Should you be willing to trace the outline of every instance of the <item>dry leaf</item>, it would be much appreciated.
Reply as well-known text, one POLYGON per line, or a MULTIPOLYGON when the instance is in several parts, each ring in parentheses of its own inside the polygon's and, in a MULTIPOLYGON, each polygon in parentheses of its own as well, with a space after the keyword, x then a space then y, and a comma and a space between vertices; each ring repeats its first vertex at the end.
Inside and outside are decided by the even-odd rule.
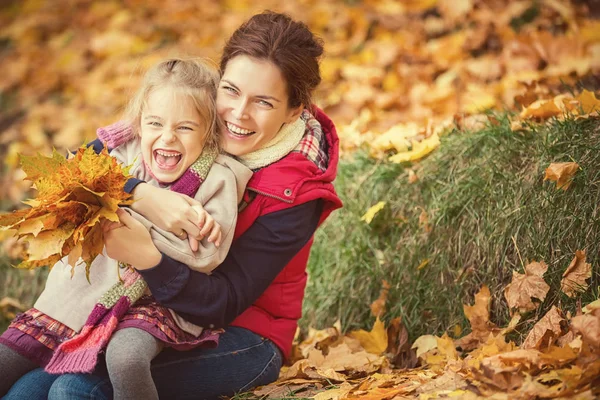
POLYGON ((381 317, 385 312, 387 297, 390 287, 389 283, 384 279, 382 282, 382 288, 379 296, 370 306, 371 314, 376 317, 381 317))
POLYGON ((537 322, 531 330, 522 345, 522 349, 544 349, 553 344, 557 338, 561 336, 564 332, 564 328, 562 325, 566 322, 561 313, 554 305, 548 312, 548 313, 537 322))
POLYGON ((578 293, 586 290, 588 286, 587 279, 591 278, 591 264, 586 262, 586 251, 577 250, 574 258, 563 274, 563 278, 561 281, 561 290, 570 297, 574 297, 578 293))
POLYGON ((539 305, 539 303, 533 303, 533 298, 543 302, 550 288, 546 283, 542 277, 547 270, 547 265, 543 262, 533 262, 525 266, 525 274, 521 274, 513 270, 513 278, 511 283, 504 289, 504 295, 511 310, 517 308, 520 313, 535 310, 539 305))
POLYGON ((545 180, 554 181, 557 183, 557 188, 560 189, 567 190, 571 184, 573 178, 575 174, 579 168, 578 164, 574 162, 566 162, 562 163, 552 163, 545 171, 544 182, 545 180))

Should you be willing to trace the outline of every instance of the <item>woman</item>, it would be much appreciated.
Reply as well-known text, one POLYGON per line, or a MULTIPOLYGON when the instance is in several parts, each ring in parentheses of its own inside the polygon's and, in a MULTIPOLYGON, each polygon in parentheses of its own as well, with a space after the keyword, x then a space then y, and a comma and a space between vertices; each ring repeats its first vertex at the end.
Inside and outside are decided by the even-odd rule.
MULTIPOLYGON (((152 375, 161 398, 217 398, 276 381, 283 359, 289 355, 301 310, 306 280, 306 267, 314 232, 330 213, 342 205, 332 186, 338 162, 338 140, 333 123, 319 110, 311 106, 311 93, 320 82, 318 59, 323 53, 322 45, 303 24, 292 20, 286 15, 267 12, 256 15, 236 30, 225 46, 220 64, 221 78, 217 96, 217 110, 224 125, 222 140, 224 149, 254 171, 241 205, 233 243, 226 260, 210 275, 195 272, 158 251, 139 231, 146 228, 130 220, 122 221, 123 227, 112 230, 106 239, 106 248, 110 257, 133 265, 145 279, 156 300, 191 322, 204 327, 225 328, 216 349, 196 349, 186 352, 164 351, 152 362, 152 375)), ((112 389, 105 371, 99 370, 93 374, 52 376, 35 369, 15 384, 5 399, 111 398, 112 389)), ((137 201, 132 207, 160 227, 179 235, 201 238, 206 226, 195 226, 193 206, 199 205, 190 198, 139 182, 133 182, 129 187, 137 201)))

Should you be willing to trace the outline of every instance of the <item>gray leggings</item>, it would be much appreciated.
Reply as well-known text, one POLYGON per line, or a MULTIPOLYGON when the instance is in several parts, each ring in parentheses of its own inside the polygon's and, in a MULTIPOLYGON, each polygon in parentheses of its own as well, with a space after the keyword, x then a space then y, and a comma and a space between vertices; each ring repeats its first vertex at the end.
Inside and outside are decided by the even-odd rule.
MULTIPOLYGON (((163 344, 147 332, 134 328, 126 328, 115 332, 108 344, 106 352, 106 361, 110 379, 113 387, 115 400, 126 399, 158 399, 158 394, 150 373, 150 363, 162 350, 163 344)), ((16 381, 31 370, 39 367, 39 365, 20 355, 5 345, 0 344, 0 397, 4 396, 16 381)))
POLYGON ((110 379, 113 388, 115 400, 128 399, 159 399, 158 394, 150 372, 150 363, 162 350, 163 344, 147 332, 136 328, 126 328, 116 332, 111 338, 106 351, 106 361, 110 379))

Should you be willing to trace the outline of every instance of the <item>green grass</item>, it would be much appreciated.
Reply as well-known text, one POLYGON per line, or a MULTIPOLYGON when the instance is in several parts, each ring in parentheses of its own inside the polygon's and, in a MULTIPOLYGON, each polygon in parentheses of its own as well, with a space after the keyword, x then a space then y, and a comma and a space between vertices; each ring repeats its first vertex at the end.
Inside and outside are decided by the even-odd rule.
MULTIPOLYGON (((345 330, 372 325, 369 306, 378 296, 383 278, 390 283, 386 318, 401 316, 413 338, 424 333, 440 334, 456 325, 469 328, 463 314, 463 303, 472 302, 473 294, 486 283, 493 293, 492 319, 499 324, 507 323, 508 313, 502 290, 510 282, 513 269, 523 273, 523 266, 531 260, 543 260, 550 266, 545 276, 552 289, 537 313, 545 312, 553 304, 560 304, 564 310, 575 310, 576 302, 559 291, 561 275, 578 249, 585 249, 594 271, 590 287, 582 296, 583 304, 597 298, 600 279, 597 268, 600 258, 600 124, 599 120, 557 121, 524 134, 511 132, 506 117, 500 126, 490 126, 478 132, 453 132, 443 137, 441 147, 414 167, 420 181, 408 184, 406 165, 379 163, 361 153, 341 162, 336 187, 345 205, 343 209, 335 212, 317 234, 309 266, 310 275, 304 307, 302 326, 326 327, 340 317, 345 330), (581 167, 568 191, 557 190, 554 182, 543 182, 544 171, 550 162, 577 161, 581 167), (358 219, 366 210, 379 201, 387 201, 386 205, 369 226, 358 219), (419 215, 426 210, 432 229, 428 234, 419 223, 419 215), (424 268, 417 270, 423 260, 430 260, 424 268)), ((529 315, 530 321, 522 326, 521 332, 525 332, 536 315, 529 315)))

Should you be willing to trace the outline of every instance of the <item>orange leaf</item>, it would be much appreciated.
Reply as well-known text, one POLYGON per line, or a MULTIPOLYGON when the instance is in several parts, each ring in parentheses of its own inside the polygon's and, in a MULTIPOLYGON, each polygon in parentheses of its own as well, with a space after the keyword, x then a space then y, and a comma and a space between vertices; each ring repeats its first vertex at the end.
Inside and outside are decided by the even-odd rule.
POLYGON ((557 182, 557 188, 560 189, 567 190, 570 185, 571 185, 573 177, 579 168, 578 164, 574 162, 565 162, 563 163, 551 163, 549 167, 545 170, 545 174, 544 181, 548 180, 557 182))

